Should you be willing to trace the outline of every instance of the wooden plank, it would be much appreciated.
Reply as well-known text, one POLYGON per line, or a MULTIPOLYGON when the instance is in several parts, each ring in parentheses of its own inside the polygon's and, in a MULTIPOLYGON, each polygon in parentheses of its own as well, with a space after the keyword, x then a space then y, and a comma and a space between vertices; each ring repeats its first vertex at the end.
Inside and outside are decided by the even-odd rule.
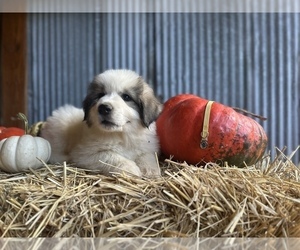
POLYGON ((26 54, 27 50, 26 35, 26 13, 1 13, 1 76, 0 80, 1 88, 1 125, 6 126, 12 126, 23 127, 23 123, 12 119, 19 112, 27 113, 27 65, 26 54))

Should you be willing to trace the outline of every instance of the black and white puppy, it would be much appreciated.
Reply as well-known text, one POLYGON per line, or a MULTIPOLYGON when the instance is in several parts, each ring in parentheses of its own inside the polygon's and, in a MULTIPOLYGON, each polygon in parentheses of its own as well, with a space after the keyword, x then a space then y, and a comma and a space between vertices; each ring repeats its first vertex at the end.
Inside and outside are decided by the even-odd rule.
POLYGON ((153 91, 147 83, 138 75, 134 72, 129 70, 107 70, 103 74, 97 75, 89 86, 87 95, 83 102, 83 110, 69 105, 64 106, 53 112, 52 116, 48 117, 41 131, 41 136, 50 142, 52 150, 52 154, 50 160, 53 163, 66 161, 82 168, 97 170, 106 175, 115 172, 128 172, 135 175, 153 177, 160 175, 160 169, 157 163, 156 154, 159 150, 159 145, 156 133, 156 126, 155 121, 160 113, 162 106, 154 95, 153 91))

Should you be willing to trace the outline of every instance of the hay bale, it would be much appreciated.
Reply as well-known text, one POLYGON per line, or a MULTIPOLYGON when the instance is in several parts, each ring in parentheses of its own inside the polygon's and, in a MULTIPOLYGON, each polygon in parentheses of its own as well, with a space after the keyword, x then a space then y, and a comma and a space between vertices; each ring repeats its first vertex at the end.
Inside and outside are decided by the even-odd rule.
POLYGON ((140 179, 125 173, 107 177, 95 172, 75 168, 71 165, 54 166, 48 165, 43 168, 25 173, 15 174, 7 174, 0 171, 0 235, 4 237, 70 237, 74 236, 87 237, 248 237, 300 237, 300 193, 299 170, 287 157, 281 155, 271 163, 269 156, 253 167, 238 168, 226 166, 222 167, 216 164, 210 163, 201 168, 177 163, 170 160, 161 163, 163 177, 156 179, 140 179))

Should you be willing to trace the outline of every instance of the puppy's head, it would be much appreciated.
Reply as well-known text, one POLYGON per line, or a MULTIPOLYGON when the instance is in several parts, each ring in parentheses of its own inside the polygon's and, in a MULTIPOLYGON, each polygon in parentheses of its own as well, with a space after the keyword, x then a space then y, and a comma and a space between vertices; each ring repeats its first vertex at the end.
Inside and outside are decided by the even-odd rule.
POLYGON ((87 122, 88 126, 96 125, 105 130, 114 131, 122 131, 124 127, 133 123, 137 124, 138 123, 147 128, 158 116, 161 110, 161 104, 154 95, 153 91, 145 81, 138 75, 134 72, 129 70, 108 70, 101 74, 96 76, 89 86, 87 95, 83 102, 83 107, 85 115, 83 119, 87 122))

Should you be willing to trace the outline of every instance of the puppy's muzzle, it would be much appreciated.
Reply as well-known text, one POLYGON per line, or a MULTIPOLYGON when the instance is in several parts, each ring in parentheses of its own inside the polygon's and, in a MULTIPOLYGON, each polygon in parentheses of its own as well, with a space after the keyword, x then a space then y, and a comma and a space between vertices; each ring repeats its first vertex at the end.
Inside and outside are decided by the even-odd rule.
POLYGON ((111 130, 119 128, 120 126, 119 124, 115 123, 114 119, 112 117, 113 110, 113 106, 111 104, 107 103, 103 104, 101 104, 98 108, 98 112, 101 117, 100 120, 101 120, 101 124, 103 125, 105 129, 111 130))
POLYGON ((103 116, 107 116, 110 115, 113 109, 113 107, 109 104, 101 104, 98 108, 98 110, 99 114, 103 116))

